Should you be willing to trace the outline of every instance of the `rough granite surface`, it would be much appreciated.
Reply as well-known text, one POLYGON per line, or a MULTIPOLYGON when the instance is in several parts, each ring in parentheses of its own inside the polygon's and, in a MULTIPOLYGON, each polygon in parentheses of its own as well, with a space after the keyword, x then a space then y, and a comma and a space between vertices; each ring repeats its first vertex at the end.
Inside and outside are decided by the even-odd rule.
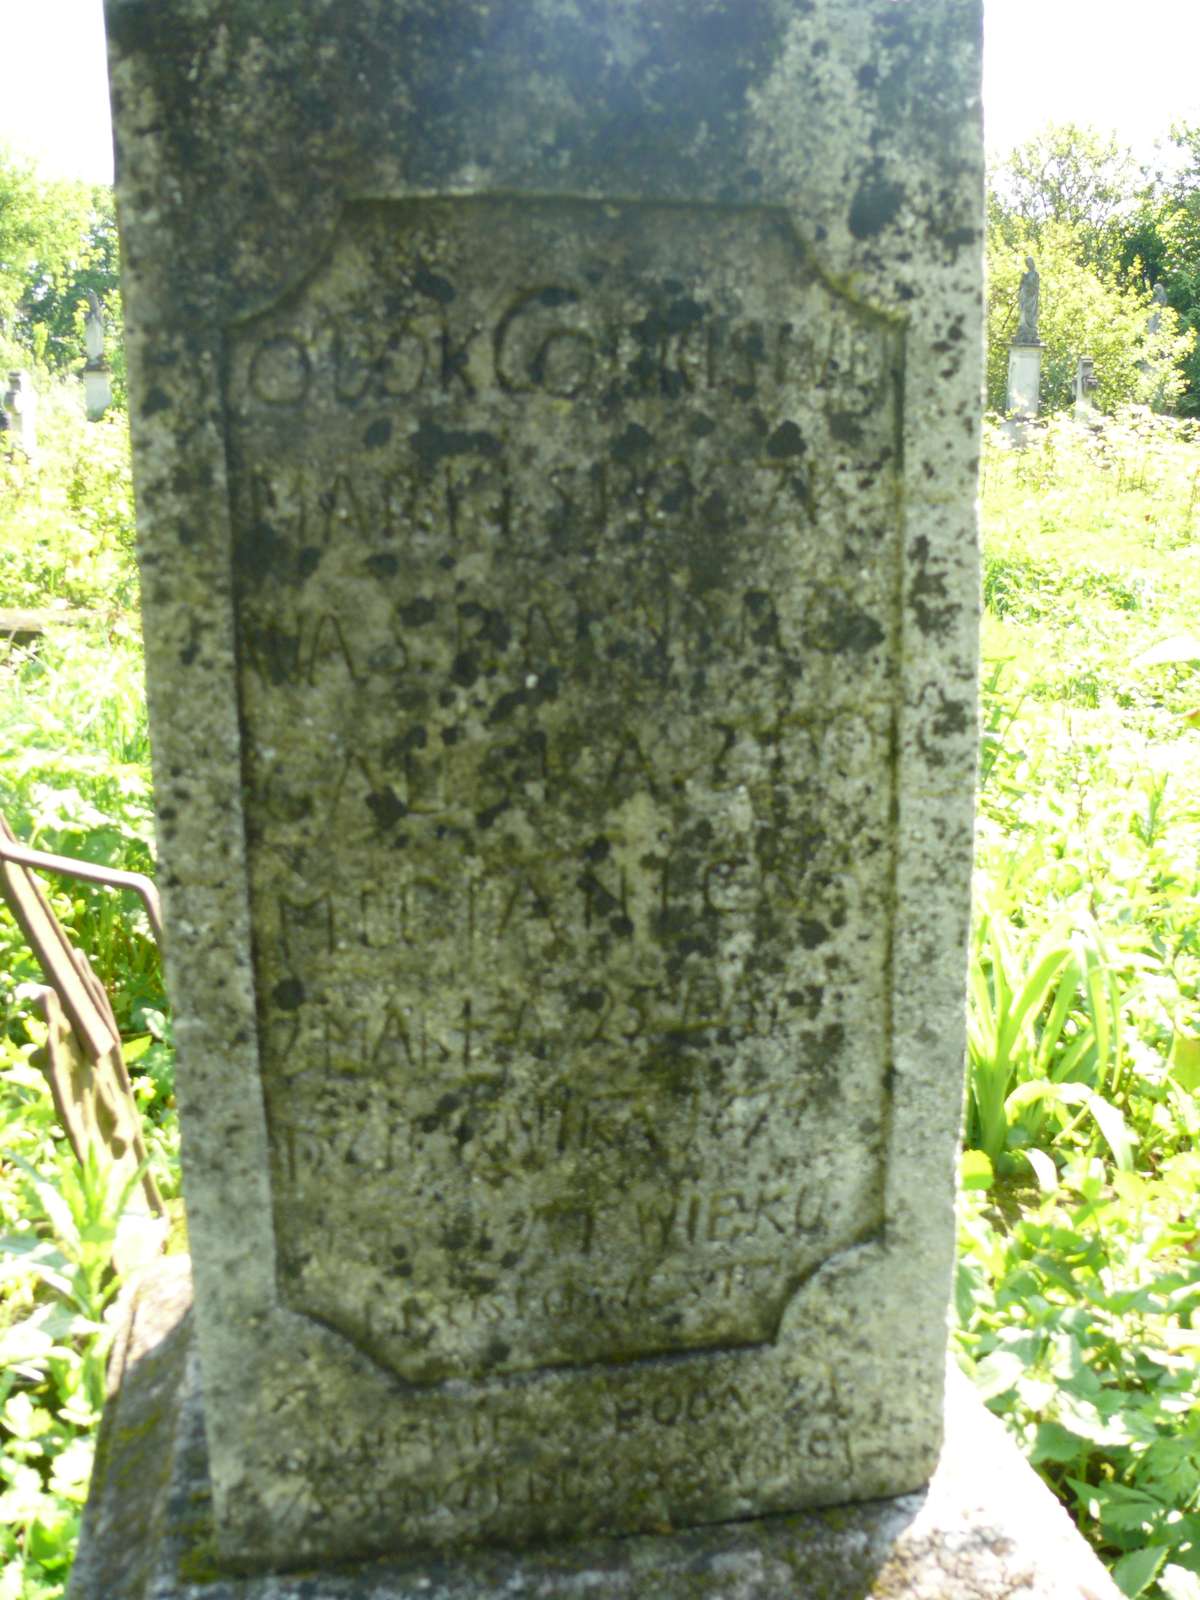
POLYGON ((147 1279, 133 1309, 113 1371, 117 1391, 105 1416, 98 1457, 102 1490, 90 1503, 68 1600, 492 1600, 503 1595, 511 1600, 1117 1600, 1119 1591, 1067 1516, 955 1369, 948 1372, 946 1438, 929 1488, 888 1500, 657 1535, 565 1544, 534 1552, 476 1552, 449 1559, 369 1562, 332 1571, 221 1579, 214 1571, 210 1489, 190 1318, 187 1261, 176 1257, 147 1279))
POLYGON ((242 1568, 710 1524, 915 1489, 937 1461, 953 1218, 975 738, 975 480, 980 378, 981 155, 977 0, 492 0, 107 0, 149 691, 205 1421, 221 1561, 242 1568))

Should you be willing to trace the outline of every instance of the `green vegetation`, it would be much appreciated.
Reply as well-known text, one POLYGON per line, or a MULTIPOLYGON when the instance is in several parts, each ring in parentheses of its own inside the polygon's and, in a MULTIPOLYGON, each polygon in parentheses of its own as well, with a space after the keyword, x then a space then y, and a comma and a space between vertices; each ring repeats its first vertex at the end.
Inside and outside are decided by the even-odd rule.
MULTIPOLYGON (((135 870, 153 869, 150 787, 132 539, 127 430, 123 416, 88 426, 73 386, 48 386, 42 393, 40 461, 34 466, 0 448, 0 606, 84 608, 95 617, 89 625, 54 629, 23 648, 0 640, 0 808, 20 836, 46 849, 135 870)), ((62 1134, 36 1057, 42 1038, 32 999, 41 975, 6 912, 0 912, 0 1563, 0 1600, 50 1600, 63 1592, 87 1486, 117 1285, 111 1269, 112 1246, 122 1201, 97 1161, 80 1170, 62 1134)), ((152 1164, 165 1195, 178 1192, 177 1147, 168 1028, 157 955, 137 897, 75 882, 46 879, 57 916, 105 982, 124 1034, 126 1058, 146 1117, 152 1164)))
POLYGON ((1027 253, 1034 255, 1042 280, 1040 334, 1043 344, 1042 409, 1052 412, 1070 405, 1078 357, 1092 355, 1099 386, 1094 397, 1103 411, 1134 401, 1191 417, 1200 413, 1200 128, 1179 127, 1173 133, 1178 171, 1169 179, 1140 165, 1110 137, 1070 124, 1052 125, 999 163, 988 176, 988 403, 999 411, 1006 401, 1007 348, 1017 326, 1017 288, 1027 253), (1166 297, 1156 332, 1149 331, 1152 287, 1161 282, 1166 297))
POLYGON ((1187 425, 1129 412, 1098 435, 1053 420, 1024 452, 1009 451, 989 428, 985 451, 984 712, 970 993, 966 1179, 957 1298, 961 1360, 1109 1564, 1125 1593, 1188 1600, 1200 1598, 1200 1228, 1196 1202, 1200 1172, 1200 738, 1200 642, 1192 597, 1200 523, 1200 450, 1187 425))
POLYGON ((110 327, 110 354, 117 391, 123 393, 124 374, 121 303, 118 288, 119 251, 112 189, 64 181, 44 181, 31 166, 10 156, 0 146, 0 355, 7 366, 21 366, 59 373, 82 366, 82 334, 88 289, 98 294, 110 327))

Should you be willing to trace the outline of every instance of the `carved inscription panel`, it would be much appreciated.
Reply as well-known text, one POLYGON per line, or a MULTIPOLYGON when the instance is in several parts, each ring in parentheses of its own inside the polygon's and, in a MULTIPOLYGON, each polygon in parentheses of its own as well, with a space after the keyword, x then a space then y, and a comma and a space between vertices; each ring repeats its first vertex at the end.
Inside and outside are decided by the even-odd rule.
POLYGON ((766 210, 478 199, 354 204, 322 266, 285 300, 230 333, 226 385, 247 828, 264 1092, 271 1138, 280 1293, 413 1383, 770 1342, 790 1295, 823 1259, 879 1227, 886 1134, 898 568, 899 329, 824 281, 781 214, 766 210))

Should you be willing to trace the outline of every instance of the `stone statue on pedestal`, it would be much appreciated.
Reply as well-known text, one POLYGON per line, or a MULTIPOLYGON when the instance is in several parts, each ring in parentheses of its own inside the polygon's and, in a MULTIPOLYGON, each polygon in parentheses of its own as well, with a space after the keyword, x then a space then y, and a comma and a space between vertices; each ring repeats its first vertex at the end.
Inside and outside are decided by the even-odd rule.
POLYGON ((1014 344, 1035 344, 1039 342, 1038 321, 1040 290, 1040 277, 1031 256, 1026 256, 1026 270, 1019 285, 1019 322, 1014 344))

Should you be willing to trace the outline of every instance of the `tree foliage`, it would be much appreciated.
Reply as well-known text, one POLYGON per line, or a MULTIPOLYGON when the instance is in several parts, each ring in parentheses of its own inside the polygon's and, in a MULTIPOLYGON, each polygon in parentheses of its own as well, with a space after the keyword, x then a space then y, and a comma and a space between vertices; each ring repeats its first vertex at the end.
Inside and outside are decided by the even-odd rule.
MULTIPOLYGON (((1171 130, 1177 153, 1177 171, 1168 179, 1158 177, 1143 190, 1136 213, 1125 230, 1122 242, 1121 265, 1128 277, 1148 285, 1163 283, 1169 305, 1177 312, 1182 327, 1200 336, 1200 126, 1178 125, 1171 130)), ((1182 364, 1184 383, 1178 406, 1181 414, 1200 417, 1200 350, 1194 346, 1182 364)))
POLYGON ((1048 123, 1040 133, 1014 151, 991 172, 992 221, 1010 234, 1018 232, 1037 245, 1046 226, 1069 230, 1079 260, 1097 267, 1112 263, 1119 250, 1123 220, 1132 210, 1144 178, 1130 150, 1120 145, 1114 136, 1072 123, 1048 123))
POLYGON ((1046 222, 1035 236, 1020 225, 1006 234, 994 228, 989 235, 988 272, 988 405, 998 411, 1005 406, 1009 346, 1016 330, 1018 289, 1027 253, 1035 253, 1042 281, 1039 332, 1043 345, 1041 398, 1043 411, 1057 411, 1072 405, 1077 362, 1083 354, 1093 358, 1098 386, 1092 400, 1104 412, 1129 403, 1153 404, 1159 410, 1170 406, 1184 387, 1181 364, 1193 347, 1195 335, 1181 328, 1177 312, 1164 307, 1157 332, 1147 330, 1153 306, 1149 290, 1142 284, 1125 284, 1079 260, 1077 232, 1066 223, 1046 222))
POLYGON ((117 230, 111 189, 74 182, 42 180, 31 166, 0 150, 0 336, 28 359, 53 371, 64 371, 82 360, 86 291, 93 288, 101 300, 112 337, 110 341, 119 364, 121 318, 117 230))
MULTIPOLYGON (((1153 179, 1113 137, 1071 124, 1051 124, 990 172, 988 204, 988 403, 997 411, 1005 406, 1009 346, 1016 329, 1018 288, 1027 253, 1035 258, 1042 284, 1039 331, 1043 346, 1041 409, 1052 412, 1071 405, 1079 357, 1091 356, 1099 386, 1092 399, 1103 412, 1131 402, 1187 411, 1200 317, 1200 272, 1186 287, 1177 273, 1178 294, 1170 294, 1170 229, 1153 201, 1153 179), (1152 325, 1152 287, 1167 276, 1169 301, 1152 325)), ((1200 243, 1200 165, 1197 161, 1196 234, 1200 243)))

